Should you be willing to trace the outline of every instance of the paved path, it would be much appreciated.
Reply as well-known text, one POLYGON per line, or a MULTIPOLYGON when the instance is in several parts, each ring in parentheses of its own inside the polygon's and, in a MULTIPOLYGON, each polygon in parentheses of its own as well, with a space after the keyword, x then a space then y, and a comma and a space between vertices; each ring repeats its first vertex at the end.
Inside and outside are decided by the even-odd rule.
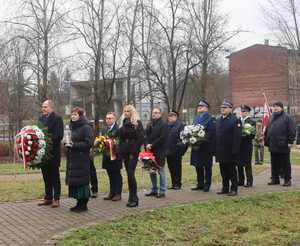
MULTIPOLYGON (((204 193, 200 191, 190 191, 188 187, 181 191, 168 191, 166 199, 147 198, 140 194, 140 207, 130 209, 125 206, 128 194, 124 194, 122 202, 116 202, 104 201, 101 196, 99 198, 91 200, 89 204, 89 211, 82 214, 76 214, 69 212, 69 208, 74 205, 75 201, 71 199, 63 199, 60 208, 53 209, 49 207, 39 207, 36 205, 37 201, 12 203, 0 203, 0 245, 32 245, 36 246, 38 245, 53 244, 55 241, 63 236, 63 232, 69 231, 71 228, 75 228, 90 224, 107 220, 115 219, 122 216, 164 207, 195 202, 220 199, 232 199, 228 197, 216 195, 216 191, 221 187, 218 185, 213 185, 210 193, 204 193)), ((265 185, 269 181, 270 173, 269 169, 259 174, 255 179, 255 186, 251 189, 241 188, 239 192, 239 196, 247 196, 255 193, 300 190, 300 167, 295 166, 293 169, 293 187, 271 186, 265 185)))

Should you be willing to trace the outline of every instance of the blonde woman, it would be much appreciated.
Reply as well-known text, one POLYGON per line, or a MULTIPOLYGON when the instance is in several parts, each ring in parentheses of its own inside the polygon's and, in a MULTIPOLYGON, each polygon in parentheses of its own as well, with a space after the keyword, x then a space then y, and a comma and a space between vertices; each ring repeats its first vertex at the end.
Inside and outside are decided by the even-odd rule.
POLYGON ((120 141, 120 153, 125 165, 126 170, 128 179, 129 193, 129 197, 127 207, 137 207, 139 202, 137 194, 137 184, 135 176, 135 170, 137 165, 138 157, 142 144, 144 144, 144 132, 143 127, 138 114, 134 106, 130 105, 126 105, 123 110, 123 114, 121 118, 121 126, 118 132, 118 136, 120 141))

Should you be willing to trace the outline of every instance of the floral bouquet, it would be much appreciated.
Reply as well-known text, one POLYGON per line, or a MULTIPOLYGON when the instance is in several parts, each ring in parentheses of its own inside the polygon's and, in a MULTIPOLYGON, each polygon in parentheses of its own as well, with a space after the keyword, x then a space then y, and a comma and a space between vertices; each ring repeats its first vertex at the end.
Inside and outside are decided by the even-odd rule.
POLYGON ((242 131, 242 135, 245 136, 255 135, 256 133, 256 127, 248 123, 245 123, 243 126, 242 131))
POLYGON ((96 151, 105 155, 108 155, 112 161, 115 160, 116 160, 116 140, 113 139, 106 136, 99 136, 95 138, 94 146, 96 147, 96 151))
POLYGON ((47 134, 44 133, 42 129, 35 125, 30 126, 26 126, 22 128, 20 132, 16 136, 16 147, 19 158, 23 160, 24 164, 24 168, 30 167, 33 168, 38 168, 44 161, 46 157, 47 141, 47 134))
POLYGON ((180 132, 180 138, 183 144, 188 145, 194 147, 198 147, 201 142, 205 141, 205 129, 203 125, 199 124, 195 125, 189 125, 185 126, 183 131, 180 132))

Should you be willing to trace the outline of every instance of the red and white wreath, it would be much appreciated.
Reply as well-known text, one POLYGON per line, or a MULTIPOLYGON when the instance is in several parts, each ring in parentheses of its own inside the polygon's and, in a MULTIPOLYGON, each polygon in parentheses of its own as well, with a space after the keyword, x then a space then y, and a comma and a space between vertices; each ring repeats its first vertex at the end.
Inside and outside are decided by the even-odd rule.
POLYGON ((33 167, 41 163, 46 153, 46 142, 45 135, 42 129, 41 130, 38 126, 32 125, 34 126, 26 126, 22 128, 20 132, 16 135, 16 143, 17 151, 19 158, 23 160, 25 168, 26 167, 33 167))

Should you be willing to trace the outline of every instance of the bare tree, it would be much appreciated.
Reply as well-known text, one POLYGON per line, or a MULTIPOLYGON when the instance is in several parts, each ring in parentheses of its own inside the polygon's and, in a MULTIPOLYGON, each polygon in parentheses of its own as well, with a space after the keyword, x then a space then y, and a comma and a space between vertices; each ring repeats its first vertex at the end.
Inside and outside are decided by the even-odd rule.
POLYGON ((13 40, 6 41, 2 47, 0 57, 0 70, 1 78, 9 83, 9 120, 10 124, 14 124, 16 127, 16 129, 20 129, 23 125, 23 121, 28 113, 34 111, 33 107, 26 106, 25 97, 33 94, 33 85, 31 79, 33 74, 28 72, 28 68, 32 50, 31 51, 30 47, 27 42, 17 39, 11 39, 13 40))
POLYGON ((100 128, 99 119, 103 118, 112 99, 113 93, 113 88, 116 81, 119 69, 123 66, 118 64, 118 53, 121 31, 121 24, 118 13, 119 5, 110 4, 104 0, 99 1, 91 0, 81 0, 80 13, 80 20, 73 20, 73 26, 81 39, 84 41, 87 51, 83 52, 82 51, 84 66, 92 71, 93 89, 95 110, 94 108, 95 130, 98 134, 100 128))
POLYGON ((164 12, 162 12, 153 5, 153 1, 145 0, 141 2, 141 17, 139 21, 139 37, 135 44, 135 49, 144 65, 144 73, 142 73, 142 81, 146 81, 148 85, 148 90, 146 90, 144 95, 150 97, 150 102, 156 99, 165 103, 168 109, 172 108, 178 110, 182 108, 188 82, 198 77, 197 84, 198 90, 192 92, 199 96, 206 96, 206 90, 208 86, 210 69, 213 65, 215 60, 225 47, 226 43, 242 30, 227 31, 227 25, 228 17, 219 13, 217 0, 203 0, 195 2, 182 0, 170 1, 172 0, 163 1, 164 5, 164 12))
POLYGON ((135 2, 132 14, 132 20, 129 18, 130 14, 127 18, 128 23, 130 27, 127 33, 129 44, 128 58, 127 75, 127 79, 126 90, 127 88, 126 95, 126 103, 130 103, 134 102, 134 98, 132 94, 132 89, 133 87, 131 83, 132 75, 133 64, 134 54, 135 48, 134 50, 135 42, 135 34, 137 26, 137 20, 139 9, 140 4, 140 0, 135 0, 135 2))
POLYGON ((224 50, 227 42, 238 34, 243 31, 239 29, 231 31, 228 31, 227 25, 228 23, 228 16, 221 14, 218 8, 218 4, 219 0, 200 0, 202 1, 192 2, 186 1, 186 8, 189 14, 189 18, 190 28, 192 29, 193 48, 194 53, 197 57, 201 64, 199 89, 198 93, 203 97, 207 96, 206 90, 208 86, 209 76, 209 70, 210 64, 214 64, 214 58, 224 50))
POLYGON ((36 74, 38 97, 38 101, 41 102, 48 98, 49 78, 49 72, 52 67, 56 65, 57 60, 55 56, 55 51, 63 44, 64 44, 74 37, 66 37, 67 32, 65 28, 64 20, 69 11, 63 10, 63 0, 22 0, 22 14, 15 17, 6 22, 13 24, 19 28, 18 38, 26 40, 29 44, 34 53, 34 57, 31 63, 31 68, 36 74))
POLYGON ((300 44, 299 21, 299 13, 298 9, 300 6, 299 1, 289 0, 267 0, 265 5, 261 5, 262 10, 264 14, 265 20, 270 29, 274 34, 277 38, 280 44, 294 50, 300 50, 300 44))

